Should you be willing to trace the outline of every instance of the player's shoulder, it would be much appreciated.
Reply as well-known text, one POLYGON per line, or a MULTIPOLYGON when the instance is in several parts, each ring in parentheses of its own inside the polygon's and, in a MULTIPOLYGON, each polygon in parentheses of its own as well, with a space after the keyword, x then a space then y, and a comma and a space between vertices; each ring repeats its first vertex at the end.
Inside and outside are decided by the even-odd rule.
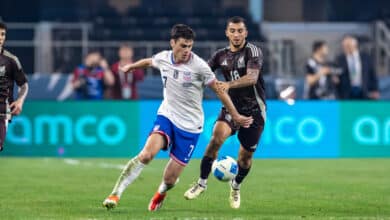
POLYGON ((202 58, 195 53, 193 52, 191 52, 191 56, 190 60, 191 59, 189 63, 191 66, 191 64, 195 66, 201 67, 208 66, 207 62, 202 58))
POLYGON ((170 58, 169 55, 171 52, 170 50, 164 50, 159 52, 152 56, 154 57, 151 58, 158 59, 168 59, 170 58))
POLYGON ((13 54, 9 51, 4 49, 2 54, 6 57, 12 61, 17 65, 19 69, 21 68, 21 64, 17 56, 13 54))
POLYGON ((215 51, 214 56, 221 56, 229 52, 230 50, 230 49, 227 45, 227 47, 220 48, 215 51))
POLYGON ((249 51, 252 57, 257 57, 262 56, 262 53, 261 48, 254 44, 250 42, 246 42, 248 43, 245 46, 245 50, 249 51))

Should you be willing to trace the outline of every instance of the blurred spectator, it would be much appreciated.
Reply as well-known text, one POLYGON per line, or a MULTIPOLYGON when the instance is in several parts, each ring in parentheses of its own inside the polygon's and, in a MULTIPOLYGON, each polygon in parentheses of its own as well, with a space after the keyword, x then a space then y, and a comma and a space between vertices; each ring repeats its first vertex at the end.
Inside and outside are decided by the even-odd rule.
POLYGON ((108 87, 106 93, 106 97, 112 99, 138 99, 137 84, 140 80, 141 82, 144 78, 144 71, 140 69, 135 70, 130 73, 125 74, 125 73, 119 71, 119 67, 124 65, 133 63, 133 57, 134 53, 133 48, 126 44, 120 46, 118 51, 119 61, 112 65, 111 69, 115 78, 115 82, 112 86, 108 87))
POLYGON ((337 64, 342 68, 342 72, 340 76, 340 82, 338 88, 338 94, 340 99, 379 99, 378 82, 376 74, 373 63, 369 55, 358 51, 358 44, 357 39, 351 36, 347 36, 343 38, 342 44, 343 54, 339 55, 336 60, 337 64))
POLYGON ((114 78, 106 60, 102 57, 100 53, 96 51, 92 51, 86 56, 83 64, 79 66, 75 69, 73 74, 72 85, 76 93, 76 99, 103 99, 104 87, 106 86, 110 86, 114 84, 114 78))
POLYGON ((306 96, 309 99, 336 99, 336 86, 339 82, 337 75, 336 77, 335 69, 330 66, 327 62, 327 58, 329 51, 328 46, 325 41, 314 41, 312 48, 312 56, 308 60, 305 67, 306 75, 306 89, 307 87, 306 96))

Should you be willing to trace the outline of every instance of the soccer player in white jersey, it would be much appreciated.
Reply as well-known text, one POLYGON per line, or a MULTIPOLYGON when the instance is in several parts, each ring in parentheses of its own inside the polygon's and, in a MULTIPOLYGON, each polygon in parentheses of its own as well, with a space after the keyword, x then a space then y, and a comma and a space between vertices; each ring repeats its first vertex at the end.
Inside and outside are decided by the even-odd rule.
POLYGON ((165 168, 162 181, 157 191, 151 200, 148 207, 149 211, 157 211, 161 206, 168 190, 174 186, 179 176, 190 159, 198 140, 199 134, 203 131, 204 116, 202 108, 203 89, 206 84, 217 94, 219 98, 232 115, 233 120, 241 126, 245 127, 249 127, 253 121, 252 117, 246 117, 239 114, 235 108, 227 93, 228 86, 223 82, 217 81, 214 74, 206 62, 191 52, 195 35, 194 31, 188 26, 181 24, 176 24, 171 31, 171 38, 170 43, 172 50, 160 52, 151 58, 142 59, 132 64, 121 67, 120 70, 126 73, 139 68, 154 67, 160 70, 164 88, 164 98, 158 110, 157 117, 149 136, 142 150, 138 155, 131 159, 123 170, 112 192, 103 202, 103 206, 110 210, 117 205, 124 190, 138 177, 145 165, 149 164, 157 153, 161 150, 169 150, 170 154, 170 159, 165 168))

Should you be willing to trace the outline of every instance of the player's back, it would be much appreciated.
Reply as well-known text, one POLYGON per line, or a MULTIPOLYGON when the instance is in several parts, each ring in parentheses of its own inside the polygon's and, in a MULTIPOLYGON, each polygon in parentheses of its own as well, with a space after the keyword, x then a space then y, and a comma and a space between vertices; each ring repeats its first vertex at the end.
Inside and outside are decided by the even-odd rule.
POLYGON ((153 66, 160 70, 163 83, 164 93, 164 99, 159 109, 158 113, 167 117, 178 127, 184 130, 195 133, 200 133, 203 129, 203 123, 204 119, 202 106, 203 92, 204 86, 215 79, 214 74, 208 66, 206 62, 193 53, 191 53, 190 58, 187 62, 178 64, 174 62, 172 51, 163 51, 153 56, 153 66))

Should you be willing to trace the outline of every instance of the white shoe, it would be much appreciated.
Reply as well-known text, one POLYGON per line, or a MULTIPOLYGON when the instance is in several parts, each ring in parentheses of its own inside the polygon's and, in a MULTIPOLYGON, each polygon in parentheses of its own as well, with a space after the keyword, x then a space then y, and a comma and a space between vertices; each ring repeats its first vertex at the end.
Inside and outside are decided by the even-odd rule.
POLYGON ((207 187, 202 185, 198 183, 195 183, 192 187, 185 192, 184 196, 187 200, 191 200, 197 198, 199 195, 205 191, 207 187))
POLYGON ((240 190, 238 189, 234 189, 231 187, 229 199, 231 208, 236 209, 240 208, 240 190))

